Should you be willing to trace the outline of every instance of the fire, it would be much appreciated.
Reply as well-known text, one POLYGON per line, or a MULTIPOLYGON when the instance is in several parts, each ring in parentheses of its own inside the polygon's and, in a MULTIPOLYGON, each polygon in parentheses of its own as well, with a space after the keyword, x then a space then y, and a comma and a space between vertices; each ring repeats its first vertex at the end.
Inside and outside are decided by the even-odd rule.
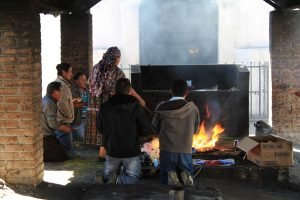
POLYGON ((141 150, 149 154, 149 155, 152 160, 156 158, 159 158, 159 138, 152 138, 154 139, 150 142, 144 144, 141 150))
MULTIPOLYGON (((207 104, 205 107, 205 116, 203 121, 200 125, 199 130, 199 132, 193 135, 193 142, 192 147, 196 149, 198 152, 202 152, 210 150, 214 147, 215 147, 216 143, 219 139, 221 133, 222 134, 223 133, 225 129, 223 128, 221 124, 217 123, 216 124, 211 122, 212 113, 209 108, 207 104), (208 126, 212 128, 205 127, 205 124, 212 124, 215 126, 208 126)), ((160 157, 159 156, 159 138, 153 138, 152 142, 145 143, 142 148, 142 151, 146 152, 150 155, 151 159, 160 157)))
POLYGON ((196 150, 201 152, 206 151, 213 148, 218 140, 221 133, 223 133, 224 129, 220 124, 216 124, 211 130, 206 131, 204 124, 204 122, 202 122, 200 126, 200 129, 198 133, 193 136, 193 146, 196 150))

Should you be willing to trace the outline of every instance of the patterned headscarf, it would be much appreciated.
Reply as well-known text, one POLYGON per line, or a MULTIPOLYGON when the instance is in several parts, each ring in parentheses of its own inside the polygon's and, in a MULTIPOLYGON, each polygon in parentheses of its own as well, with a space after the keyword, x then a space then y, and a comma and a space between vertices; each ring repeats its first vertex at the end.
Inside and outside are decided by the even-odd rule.
MULTIPOLYGON (((113 85, 119 77, 118 76, 119 72, 115 70, 118 69, 115 65, 116 59, 120 57, 122 55, 121 54, 120 50, 116 47, 110 47, 103 55, 102 59, 99 63, 94 66, 90 74, 90 94, 93 96, 99 97, 104 91, 109 90, 113 90, 114 87, 113 85)), ((108 92, 113 93, 113 91, 108 92)), ((124 74, 123 71, 122 74, 124 74)))

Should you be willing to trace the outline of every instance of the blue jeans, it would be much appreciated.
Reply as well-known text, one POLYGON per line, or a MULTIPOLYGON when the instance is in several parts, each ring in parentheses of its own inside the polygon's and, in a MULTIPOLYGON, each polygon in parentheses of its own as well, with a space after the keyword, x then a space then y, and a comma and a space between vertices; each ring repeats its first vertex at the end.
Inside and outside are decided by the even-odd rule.
POLYGON ((118 176, 117 180, 117 184, 136 184, 138 181, 140 176, 141 168, 141 164, 139 156, 135 157, 127 158, 117 158, 106 155, 106 159, 104 172, 103 177, 104 180, 108 180, 110 174, 117 173, 119 172, 120 166, 122 166, 122 170, 118 176))
POLYGON ((55 134, 60 143, 66 151, 71 151, 73 147, 72 140, 72 133, 64 133, 59 131, 55 131, 55 134))
POLYGON ((81 141, 84 140, 85 136, 85 125, 86 124, 82 123, 79 125, 72 125, 73 130, 72 132, 72 136, 73 138, 81 141))
POLYGON ((184 170, 191 174, 192 174, 193 169, 192 158, 192 154, 190 153, 178 153, 163 151, 161 149, 160 154, 160 179, 162 184, 168 184, 168 172, 170 171, 174 171, 179 173, 184 170))

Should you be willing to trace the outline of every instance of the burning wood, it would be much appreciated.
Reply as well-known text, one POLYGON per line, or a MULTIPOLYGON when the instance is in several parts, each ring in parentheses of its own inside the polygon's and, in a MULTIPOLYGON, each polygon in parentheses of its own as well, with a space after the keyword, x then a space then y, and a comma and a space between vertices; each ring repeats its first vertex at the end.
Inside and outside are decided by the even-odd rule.
POLYGON ((224 128, 220 125, 222 124, 215 123, 216 116, 214 116, 209 107, 207 103, 205 106, 205 114, 204 119, 201 124, 199 130, 199 132, 193 136, 193 148, 198 152, 205 152, 211 150, 215 147, 217 141, 219 140, 220 134, 224 132, 224 128), (209 126, 205 126, 208 124, 213 124, 209 126))
POLYGON ((145 152, 150 156, 151 160, 158 159, 159 157, 159 140, 158 138, 154 138, 152 141, 145 143, 144 143, 142 148, 141 149, 142 152, 145 152))
POLYGON ((199 152, 204 152, 213 149, 213 147, 215 147, 217 141, 219 140, 220 134, 224 132, 224 128, 219 124, 217 124, 210 130, 206 130, 205 126, 203 121, 200 126, 200 129, 198 133, 193 136, 193 147, 199 152))
MULTIPOLYGON (((192 147, 197 151, 195 152, 204 152, 215 151, 216 142, 219 140, 220 134, 222 134, 223 133, 225 129, 219 124, 218 123, 213 126, 209 127, 205 127, 205 122, 211 122, 212 114, 207 104, 206 106, 206 112, 205 119, 201 124, 199 128, 199 132, 198 133, 193 135, 193 143, 192 147)), ((152 162, 153 161, 158 160, 159 156, 159 138, 155 138, 150 142, 145 143, 141 149, 143 153, 144 152, 148 154, 152 162)))
MULTIPOLYGON (((205 129, 204 122, 202 122, 200 126, 200 129, 198 133, 193 136, 193 148, 198 152, 202 152, 213 151, 217 141, 218 141, 221 133, 223 133, 224 129, 220 124, 216 124, 212 129, 213 130, 207 131, 205 129)), ((144 144, 143 143, 142 152, 145 152, 150 156, 151 160, 158 159, 159 157, 159 140, 158 138, 154 138, 151 142, 148 142, 144 144)))

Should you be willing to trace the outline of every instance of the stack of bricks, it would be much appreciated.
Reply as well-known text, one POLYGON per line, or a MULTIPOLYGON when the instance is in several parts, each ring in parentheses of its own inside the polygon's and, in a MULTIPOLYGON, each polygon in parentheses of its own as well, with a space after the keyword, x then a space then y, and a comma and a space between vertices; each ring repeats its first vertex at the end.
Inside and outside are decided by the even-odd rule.
POLYGON ((30 185, 38 185, 43 179, 44 168, 43 157, 43 132, 41 124, 41 59, 40 20, 39 13, 33 8, 30 0, 1 0, 0 3, 0 177, 9 183, 25 184, 30 185))
POLYGON ((299 144, 300 144, 300 98, 294 95, 289 93, 290 89, 300 89, 300 10, 286 10, 284 11, 273 11, 270 15, 270 48, 271 56, 272 78, 272 114, 273 128, 277 130, 278 134, 299 144))

